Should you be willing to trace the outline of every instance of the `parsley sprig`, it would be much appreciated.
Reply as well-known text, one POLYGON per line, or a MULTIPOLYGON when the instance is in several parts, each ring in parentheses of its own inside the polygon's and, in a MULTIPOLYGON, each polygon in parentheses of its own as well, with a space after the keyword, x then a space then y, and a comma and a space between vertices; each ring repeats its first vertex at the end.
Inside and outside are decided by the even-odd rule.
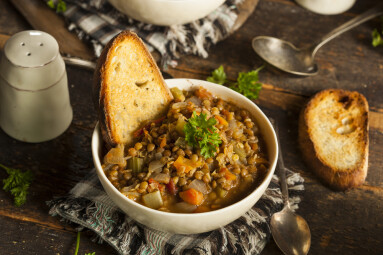
POLYGON ((264 65, 255 70, 245 73, 241 71, 238 75, 237 82, 231 84, 227 79, 226 74, 222 65, 212 72, 212 76, 208 77, 207 81, 223 85, 228 85, 232 89, 242 94, 248 98, 252 100, 257 99, 262 88, 262 83, 260 83, 258 75, 259 71, 263 69, 264 65))
MULTIPOLYGON (((78 232, 77 235, 76 246, 75 251, 75 255, 78 255, 80 243, 80 238, 81 232, 78 232)), ((96 255, 96 252, 91 252, 93 253, 87 253, 84 255, 96 255)))
POLYGON ((219 85, 223 85, 228 82, 226 78, 227 78, 226 74, 222 65, 220 67, 216 69, 212 72, 212 76, 207 78, 207 81, 214 83, 221 84, 219 85))
POLYGON ((372 33, 372 45, 375 47, 379 46, 383 46, 383 16, 380 17, 381 21, 381 26, 380 30, 379 30, 375 28, 372 33))
POLYGON ((202 155, 206 158, 212 157, 217 150, 217 148, 222 141, 219 135, 216 131, 215 125, 217 124, 217 119, 213 118, 206 119, 207 115, 203 113, 199 115, 194 111, 192 116, 184 126, 185 139, 188 144, 193 147, 199 147, 201 151, 201 155, 202 155))
POLYGON ((65 1, 61 0, 53 1, 55 0, 49 0, 48 2, 47 0, 47 5, 51 8, 56 10, 57 13, 62 13, 66 11, 67 7, 65 1))
POLYGON ((14 202, 16 206, 20 206, 24 204, 26 201, 26 199, 30 185, 33 180, 33 175, 31 171, 30 170, 23 172, 21 170, 15 169, 10 168, 0 164, 0 167, 4 169, 8 173, 9 177, 3 180, 4 187, 3 185, 3 190, 4 190, 11 193, 14 197, 14 202))

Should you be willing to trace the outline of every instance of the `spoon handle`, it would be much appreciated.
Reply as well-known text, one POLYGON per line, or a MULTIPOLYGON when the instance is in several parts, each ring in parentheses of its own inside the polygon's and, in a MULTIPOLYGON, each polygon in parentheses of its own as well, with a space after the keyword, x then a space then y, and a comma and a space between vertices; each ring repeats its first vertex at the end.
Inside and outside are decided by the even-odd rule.
POLYGON ((278 176, 280 180, 280 181, 282 196, 284 203, 285 207, 286 207, 290 208, 289 200, 288 189, 287 185, 285 169, 282 153, 282 149, 280 143, 280 139, 278 125, 276 122, 274 125, 276 132, 278 144, 278 166, 277 168, 278 172, 278 176))
POLYGON ((321 47, 325 44, 339 35, 365 22, 382 14, 383 14, 383 3, 381 3, 359 15, 338 27, 334 29, 324 36, 321 39, 319 43, 317 43, 312 52, 312 57, 316 56, 315 55, 319 49, 321 47))

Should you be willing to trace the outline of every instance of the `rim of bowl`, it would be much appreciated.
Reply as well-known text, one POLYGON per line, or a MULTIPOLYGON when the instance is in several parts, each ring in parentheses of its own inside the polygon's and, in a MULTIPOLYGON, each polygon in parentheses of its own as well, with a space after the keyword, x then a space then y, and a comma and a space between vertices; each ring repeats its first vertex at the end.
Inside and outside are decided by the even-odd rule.
MULTIPOLYGON (((196 0, 151 0, 153 3, 153 1, 156 2, 196 2, 196 0)), ((224 0, 216 0, 216 2, 224 2, 224 0)), ((205 0, 197 0, 201 2, 207 1, 205 0)))
MULTIPOLYGON (((102 170, 100 158, 98 153, 99 147, 95 147, 95 139, 99 140, 99 144, 101 144, 99 125, 98 121, 93 132, 92 137, 92 141, 91 145, 92 149, 92 155, 96 165, 95 167, 97 172, 101 173, 99 177, 101 176, 117 195, 125 201, 130 204, 138 207, 148 212, 149 213, 153 213, 159 215, 177 217, 183 217, 196 218, 200 217, 204 215, 211 215, 224 213, 225 211, 229 211, 238 204, 248 202, 247 200, 251 200, 252 195, 257 191, 260 187, 270 183, 267 179, 271 179, 276 167, 278 155, 278 146, 276 134, 273 126, 270 121, 260 108, 253 102, 241 94, 224 86, 213 83, 207 81, 195 79, 181 78, 174 79, 165 79, 166 84, 169 81, 173 82, 180 81, 186 81, 190 82, 190 87, 195 86, 203 86, 204 83, 217 88, 225 90, 230 93, 234 93, 241 97, 241 99, 246 101, 252 104, 260 114, 266 122, 270 128, 272 132, 272 139, 274 142, 275 152, 275 156, 270 161, 272 162, 268 168, 268 174, 264 178, 260 184, 251 192, 246 196, 238 201, 225 207, 212 211, 205 212, 199 213, 183 213, 167 212, 161 211, 147 207, 124 196, 118 189, 114 187, 106 176, 103 170, 102 170), (200 84, 194 84, 198 82, 200 84)), ((258 198, 257 202, 260 200, 258 198)), ((214 92, 211 93, 214 95, 214 92)), ((235 104, 234 102, 231 103, 235 104)))

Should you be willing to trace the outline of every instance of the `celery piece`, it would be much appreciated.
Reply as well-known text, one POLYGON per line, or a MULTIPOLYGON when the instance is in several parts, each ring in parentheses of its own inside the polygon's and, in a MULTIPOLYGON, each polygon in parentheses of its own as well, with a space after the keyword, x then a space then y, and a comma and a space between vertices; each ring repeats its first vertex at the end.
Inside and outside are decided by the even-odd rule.
POLYGON ((143 158, 136 157, 132 157, 127 161, 127 165, 128 169, 131 169, 133 173, 138 173, 143 171, 143 165, 144 161, 143 158))
POLYGON ((163 205, 163 202, 161 194, 159 190, 154 191, 156 192, 149 193, 142 196, 142 199, 145 205, 148 207, 155 209, 157 209, 163 205))
POLYGON ((242 159, 246 158, 246 153, 244 149, 237 145, 235 145, 233 149, 236 154, 242 159))
POLYGON ((220 187, 217 187, 215 190, 219 198, 224 198, 227 194, 229 192, 220 187))
POLYGON ((178 87, 174 87, 170 89, 171 92, 175 100, 179 99, 178 100, 182 98, 183 94, 183 93, 178 87))
POLYGON ((186 123, 186 121, 182 118, 178 118, 177 121, 176 126, 175 128, 177 132, 181 135, 185 135, 184 131, 184 127, 186 123))

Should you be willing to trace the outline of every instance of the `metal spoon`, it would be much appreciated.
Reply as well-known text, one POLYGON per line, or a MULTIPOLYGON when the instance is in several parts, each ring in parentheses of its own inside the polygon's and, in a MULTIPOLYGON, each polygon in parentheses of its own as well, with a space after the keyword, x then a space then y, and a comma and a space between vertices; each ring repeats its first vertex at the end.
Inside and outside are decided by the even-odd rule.
POLYGON ((273 214, 270 224, 271 228, 271 232, 275 242, 285 255, 305 255, 308 253, 311 243, 311 235, 309 227, 306 221, 300 216, 296 214, 291 210, 289 202, 288 193, 284 163, 283 161, 279 139, 278 137, 278 145, 279 149, 278 158, 278 173, 280 180, 282 195, 284 202, 284 208, 280 212, 273 214))
POLYGON ((314 61, 315 54, 316 54, 320 47, 339 35, 379 15, 383 14, 383 2, 373 8, 359 15, 333 30, 324 36, 317 42, 310 46, 305 48, 299 49, 289 42, 277 38, 266 36, 260 36, 253 39, 252 46, 254 50, 264 61, 281 70, 296 75, 309 76, 317 74, 318 68, 314 61))

